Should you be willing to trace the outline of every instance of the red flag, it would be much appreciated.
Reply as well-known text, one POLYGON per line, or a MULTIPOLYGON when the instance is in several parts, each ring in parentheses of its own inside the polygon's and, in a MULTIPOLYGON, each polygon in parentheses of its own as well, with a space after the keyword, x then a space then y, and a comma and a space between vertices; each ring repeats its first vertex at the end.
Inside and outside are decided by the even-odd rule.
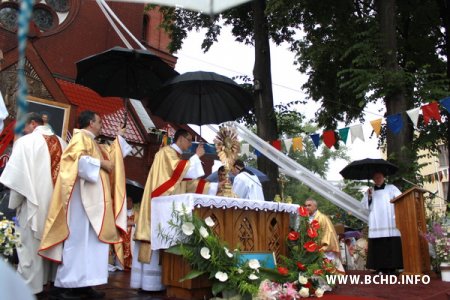
POLYGON ((424 119, 424 124, 427 125, 430 120, 434 119, 438 122, 442 121, 441 120, 441 116, 439 110, 438 104, 437 102, 433 102, 426 105, 421 106, 422 110, 424 119))
POLYGON ((324 131, 322 136, 323 138, 323 140, 326 146, 331 149, 331 147, 335 145, 336 141, 336 139, 335 132, 332 130, 326 130, 328 131, 324 131))
POLYGON ((271 142, 272 146, 276 148, 276 149, 280 151, 282 150, 281 141, 282 140, 275 140, 271 142))

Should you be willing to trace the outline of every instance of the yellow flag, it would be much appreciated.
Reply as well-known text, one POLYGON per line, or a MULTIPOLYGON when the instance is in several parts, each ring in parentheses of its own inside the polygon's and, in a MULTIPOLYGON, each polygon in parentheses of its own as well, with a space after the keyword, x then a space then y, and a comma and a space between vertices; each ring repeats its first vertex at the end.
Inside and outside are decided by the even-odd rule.
POLYGON ((302 137, 294 137, 292 140, 292 147, 293 151, 301 151, 299 152, 303 151, 302 137))
POLYGON ((380 135, 381 129, 381 124, 382 120, 381 118, 379 119, 375 119, 377 120, 370 121, 371 126, 372 126, 375 133, 376 133, 377 137, 380 135))

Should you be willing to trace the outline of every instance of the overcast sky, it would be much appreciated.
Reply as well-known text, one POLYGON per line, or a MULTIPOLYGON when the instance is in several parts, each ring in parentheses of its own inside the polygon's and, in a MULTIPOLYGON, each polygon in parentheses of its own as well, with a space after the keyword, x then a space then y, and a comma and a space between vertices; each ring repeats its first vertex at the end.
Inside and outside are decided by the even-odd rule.
MULTIPOLYGON (((218 42, 214 44, 208 52, 204 54, 200 47, 204 33, 190 32, 184 42, 182 49, 176 53, 178 59, 176 70, 181 73, 198 70, 215 72, 230 77, 241 75, 248 75, 251 79, 254 62, 254 48, 234 41, 230 31, 225 29, 221 34, 218 42)), ((287 45, 278 46, 271 45, 272 76, 274 99, 274 104, 285 103, 295 100, 304 100, 307 96, 299 89, 306 80, 306 75, 299 73, 294 65, 294 54, 287 50, 287 45)), ((352 145, 351 140, 347 141, 348 153, 352 160, 362 159, 367 157, 380 158, 380 153, 376 146, 378 139, 373 136, 369 138, 372 131, 369 121, 379 118, 384 112, 379 112, 378 108, 383 107, 379 104, 370 106, 367 110, 367 120, 363 126, 366 142, 356 140, 352 145)), ((348 163, 344 161, 336 161, 331 164, 330 173, 326 176, 330 180, 341 180, 342 178, 338 172, 348 163)), ((306 105, 300 105, 296 109, 305 114, 308 119, 312 118, 319 105, 313 101, 308 101, 306 105)), ((208 129, 202 126, 202 135, 211 142, 214 135, 208 132, 208 129)))

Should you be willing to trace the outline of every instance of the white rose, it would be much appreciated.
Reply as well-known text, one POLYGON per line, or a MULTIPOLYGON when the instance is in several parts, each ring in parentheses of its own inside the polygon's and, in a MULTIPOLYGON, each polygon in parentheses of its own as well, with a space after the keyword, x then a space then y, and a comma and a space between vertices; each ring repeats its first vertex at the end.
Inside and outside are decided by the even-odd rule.
POLYGON ((222 282, 224 282, 228 280, 228 275, 226 273, 219 271, 215 274, 215 278, 222 282))
POLYGON ((309 288, 306 288, 304 287, 300 289, 299 294, 300 296, 304 298, 309 297, 309 288))
POLYGON ((250 268, 253 269, 258 269, 260 268, 260 264, 258 260, 256 259, 250 259, 248 263, 250 268))
POLYGON ((316 289, 315 293, 316 297, 320 298, 321 297, 323 296, 324 292, 324 290, 320 288, 316 289))
POLYGON ((247 277, 251 280, 255 280, 259 278, 258 276, 257 276, 253 273, 251 274, 247 277))
POLYGON ((305 277, 301 275, 300 274, 298 279, 299 283, 303 285, 307 283, 308 281, 309 280, 305 277))
POLYGON ((202 247, 200 251, 201 256, 206 259, 207 259, 211 258, 210 251, 210 249, 206 247, 202 247))
POLYGON ((206 225, 210 227, 213 227, 215 224, 212 218, 211 217, 207 217, 205 220, 206 225))
POLYGON ((208 232, 206 228, 202 226, 199 230, 200 235, 204 238, 207 238, 209 236, 208 232))
POLYGON ((187 222, 182 225, 182 230, 185 235, 189 236, 193 234, 195 228, 194 224, 190 222, 187 222))

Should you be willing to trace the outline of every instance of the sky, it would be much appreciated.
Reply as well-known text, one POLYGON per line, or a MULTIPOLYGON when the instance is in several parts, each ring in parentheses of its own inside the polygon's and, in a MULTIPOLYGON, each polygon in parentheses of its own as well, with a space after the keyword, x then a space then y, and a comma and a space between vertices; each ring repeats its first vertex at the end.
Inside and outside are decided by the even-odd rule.
MULTIPOLYGON (((181 73, 192 71, 211 71, 229 77, 241 75, 248 75, 251 79, 254 62, 254 48, 235 41, 229 29, 225 27, 215 44, 205 54, 201 49, 201 44, 204 36, 202 32, 190 31, 184 42, 182 48, 175 54, 178 58, 176 70, 181 73)), ((306 94, 301 90, 301 86, 307 79, 307 75, 299 73, 294 64, 295 55, 287 49, 287 44, 279 46, 271 43, 271 61, 274 104, 286 103, 295 100, 307 100, 306 94)), ((369 121, 380 118, 385 112, 378 109, 383 106, 379 103, 371 105, 367 108, 366 121, 363 125, 365 139, 364 143, 358 139, 352 144, 350 139, 347 141, 348 153, 352 161, 368 157, 373 158, 380 158, 380 152, 377 148, 378 141, 374 133, 370 139, 372 128, 369 121)), ((338 160, 330 163, 330 170, 327 175, 327 180, 343 180, 338 172, 349 162, 338 160)), ((297 106, 297 110, 305 114, 307 120, 311 120, 320 104, 310 100, 306 104, 297 106)), ((202 136, 211 143, 214 136, 213 132, 202 126, 202 136)), ((343 123, 339 128, 345 127, 343 123)), ((359 124, 358 122, 349 125, 359 124)))

